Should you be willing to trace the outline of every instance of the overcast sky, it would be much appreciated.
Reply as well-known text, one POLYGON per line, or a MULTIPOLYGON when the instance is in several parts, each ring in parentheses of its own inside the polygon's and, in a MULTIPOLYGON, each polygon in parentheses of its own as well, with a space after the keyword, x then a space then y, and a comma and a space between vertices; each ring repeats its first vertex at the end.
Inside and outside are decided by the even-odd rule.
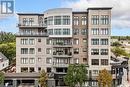
MULTIPOLYGON (((15 11, 16 13, 25 12, 38 13, 42 13, 46 10, 48 9, 55 8, 66 7, 73 8, 73 10, 84 10, 84 11, 89 7, 112 7, 112 35, 119 35, 123 36, 128 35, 129 37, 130 33, 130 0, 15 0, 15 11)), ((13 15, 15 16, 4 16, 0 14, 0 32, 1 30, 4 31, 11 32, 15 33, 19 31, 18 30, 16 26, 18 19, 16 14, 13 15)))

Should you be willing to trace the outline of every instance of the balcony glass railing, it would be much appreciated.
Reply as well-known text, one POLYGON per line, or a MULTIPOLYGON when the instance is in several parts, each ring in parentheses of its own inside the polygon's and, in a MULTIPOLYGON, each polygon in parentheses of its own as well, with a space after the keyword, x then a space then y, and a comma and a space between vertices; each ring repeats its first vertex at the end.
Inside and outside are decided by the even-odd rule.
POLYGON ((48 36, 48 34, 46 33, 24 33, 18 32, 20 33, 16 33, 16 36, 48 36))
POLYGON ((47 25, 45 24, 18 24, 18 27, 47 27, 47 25))

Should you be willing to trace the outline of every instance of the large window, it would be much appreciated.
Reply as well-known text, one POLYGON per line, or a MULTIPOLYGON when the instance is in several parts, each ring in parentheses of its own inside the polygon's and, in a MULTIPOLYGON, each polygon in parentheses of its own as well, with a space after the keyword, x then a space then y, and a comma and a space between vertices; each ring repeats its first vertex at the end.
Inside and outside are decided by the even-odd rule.
POLYGON ((92 35, 99 35, 99 28, 92 28, 91 31, 92 35))
POLYGON ((29 50, 29 54, 35 54, 35 49, 34 48, 30 48, 29 50))
POLYGON ((91 61, 91 65, 99 65, 99 59, 92 59, 91 61))
POLYGON ((29 62, 30 64, 34 64, 35 63, 35 59, 33 58, 29 58, 29 62))
POLYGON ((28 48, 21 48, 21 54, 28 54, 28 48))
POLYGON ((101 59, 101 65, 108 65, 108 59, 101 59))
POLYGON ((108 45, 108 39, 101 39, 101 45, 108 45))
POLYGON ((99 23, 99 16, 97 15, 92 15, 92 18, 91 19, 92 25, 98 25, 99 23))
POLYGON ((62 34, 61 29, 54 29, 54 34, 57 35, 61 35, 62 34))
POLYGON ((61 25, 61 16, 54 16, 54 25, 61 25))
POLYGON ((79 17, 75 16, 74 15, 73 22, 74 25, 79 25, 79 17))
POLYGON ((53 29, 48 29, 48 33, 49 35, 53 35, 53 29))
POLYGON ((34 19, 35 18, 29 18, 29 21, 28 23, 31 27, 33 25, 34 19))
POLYGON ((83 38, 83 43, 86 44, 87 44, 87 39, 83 38))
POLYGON ((52 58, 46 58, 46 62, 47 64, 51 64, 52 62, 52 58))
POLYGON ((64 28, 63 31, 63 35, 70 35, 70 29, 66 28, 64 28))
POLYGON ((50 39, 46 39, 46 43, 47 45, 51 45, 52 44, 52 40, 50 39))
POLYGON ((53 25, 53 16, 51 16, 47 18, 47 25, 53 25))
POLYGON ((78 45, 79 43, 79 39, 77 38, 76 37, 73 41, 74 46, 75 45, 78 45))
POLYGON ((79 33, 79 29, 73 29, 73 35, 78 35, 79 33))
POLYGON ((87 29, 82 29, 81 32, 82 35, 87 35, 87 29))
POLYGON ((34 39, 29 39, 29 43, 30 45, 34 45, 35 43, 34 39))
POLYGON ((28 25, 28 19, 27 18, 23 18, 23 25, 28 25))
POLYGON ((70 25, 70 16, 63 16, 63 25, 70 25))
POLYGON ((108 35, 109 33, 109 32, 108 28, 102 28, 101 31, 101 35, 108 35))
POLYGON ((99 49, 91 49, 91 55, 99 55, 99 49))
POLYGON ((79 54, 79 48, 74 48, 73 50, 74 54, 79 54))
POLYGON ((27 64, 28 62, 28 58, 21 58, 21 64, 27 64))
POLYGON ((107 15, 102 15, 101 18, 101 24, 104 25, 110 24, 109 23, 109 16, 107 15))
POLYGON ((87 25, 87 17, 86 16, 82 16, 82 20, 81 18, 82 22, 82 25, 87 25))
POLYGON ((91 44, 94 45, 99 45, 99 39, 91 39, 91 44))
POLYGON ((28 43, 28 39, 21 39, 21 44, 23 45, 27 45, 28 43))
POLYGON ((108 49, 101 49, 101 55, 108 55, 108 49))

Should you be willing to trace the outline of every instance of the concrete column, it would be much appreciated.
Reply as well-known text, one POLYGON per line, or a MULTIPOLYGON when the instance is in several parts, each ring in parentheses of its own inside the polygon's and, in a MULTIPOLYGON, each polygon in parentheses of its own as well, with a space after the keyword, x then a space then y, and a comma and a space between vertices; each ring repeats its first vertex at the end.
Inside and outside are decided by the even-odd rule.
POLYGON ((35 87, 38 87, 38 79, 35 79, 35 87))
POLYGON ((51 78, 53 79, 48 79, 47 83, 47 87, 55 87, 55 79, 51 78))
POLYGON ((17 80, 15 79, 13 79, 13 87, 17 87, 17 80))

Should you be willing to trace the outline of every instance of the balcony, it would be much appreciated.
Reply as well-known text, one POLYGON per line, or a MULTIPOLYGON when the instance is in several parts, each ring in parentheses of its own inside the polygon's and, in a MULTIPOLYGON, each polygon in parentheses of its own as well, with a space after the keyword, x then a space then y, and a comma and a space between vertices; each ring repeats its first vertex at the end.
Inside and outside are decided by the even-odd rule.
POLYGON ((45 24, 41 24, 43 25, 39 24, 35 24, 29 25, 21 24, 16 25, 20 28, 46 28, 48 26, 45 24))
POLYGON ((47 37, 49 35, 46 33, 20 33, 20 32, 15 35, 18 37, 24 37, 22 36, 29 37, 33 37, 31 36, 38 37, 47 37))
POLYGON ((67 63, 55 63, 54 62, 53 67, 68 67, 70 65, 67 63))
POLYGON ((53 52, 53 57, 72 57, 72 52, 65 53, 63 52, 53 52))
POLYGON ((70 43, 64 43, 60 42, 62 43, 58 42, 60 43, 53 44, 53 47, 72 47, 72 44, 70 43))

